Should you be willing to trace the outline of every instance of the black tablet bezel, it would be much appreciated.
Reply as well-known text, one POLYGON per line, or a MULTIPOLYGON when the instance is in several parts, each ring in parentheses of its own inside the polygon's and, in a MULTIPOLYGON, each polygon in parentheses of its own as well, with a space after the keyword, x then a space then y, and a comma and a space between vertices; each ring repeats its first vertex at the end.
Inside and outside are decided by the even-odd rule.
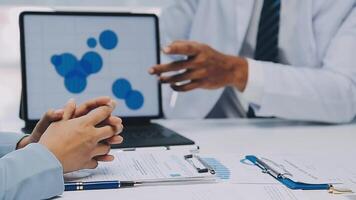
MULTIPOLYGON (((139 13, 124 13, 120 12, 116 13, 112 12, 76 12, 59 11, 61 12, 53 11, 55 12, 47 11, 25 11, 20 14, 19 20, 20 38, 20 43, 21 63, 22 85, 22 95, 23 117, 26 124, 35 124, 40 120, 38 119, 33 120, 28 118, 27 91, 26 63, 25 39, 24 30, 24 17, 27 15, 38 15, 61 16, 97 16, 126 17, 134 16, 137 17, 150 17, 154 18, 155 23, 156 45, 156 55, 157 64, 160 64, 160 47, 159 24, 157 15, 153 14, 139 13)), ((152 119, 158 119, 163 117, 162 104, 161 85, 159 81, 157 81, 158 87, 158 101, 159 111, 158 115, 147 116, 137 117, 121 117, 124 122, 131 123, 139 123, 148 122, 152 119)))

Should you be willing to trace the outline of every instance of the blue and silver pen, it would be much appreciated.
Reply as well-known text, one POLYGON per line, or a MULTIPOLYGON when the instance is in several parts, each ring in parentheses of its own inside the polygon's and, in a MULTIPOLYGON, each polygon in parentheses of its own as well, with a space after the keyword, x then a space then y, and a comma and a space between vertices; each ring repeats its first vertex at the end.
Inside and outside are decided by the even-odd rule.
POLYGON ((135 186, 136 182, 132 181, 90 181, 88 182, 67 182, 64 184, 65 188, 65 191, 69 191, 86 190, 90 190, 109 189, 115 189, 125 187, 131 187, 135 186))
POLYGON ((130 187, 148 185, 163 185, 172 184, 193 183, 205 183, 210 182, 208 183, 215 181, 215 177, 188 177, 186 178, 178 178, 158 179, 154 180, 134 181, 120 181, 116 180, 108 181, 99 181, 77 182, 65 182, 64 187, 65 185, 65 191, 71 191, 90 190, 111 189, 115 189, 119 188, 130 187))

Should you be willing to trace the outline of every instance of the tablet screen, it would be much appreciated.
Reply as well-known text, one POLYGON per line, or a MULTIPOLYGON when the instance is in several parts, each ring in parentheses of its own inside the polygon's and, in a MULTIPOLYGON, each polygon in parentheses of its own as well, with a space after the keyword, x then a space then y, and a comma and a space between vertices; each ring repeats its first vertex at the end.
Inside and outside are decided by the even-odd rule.
POLYGON ((102 96, 110 96, 116 100, 118 104, 114 114, 124 117, 135 117, 158 116, 160 111, 160 100, 159 85, 156 78, 148 74, 147 69, 158 62, 156 18, 152 15, 145 16, 129 15, 118 16, 98 15, 59 15, 41 15, 30 13, 23 16, 22 33, 25 68, 27 114, 28 120, 37 120, 50 108, 61 108, 69 98, 74 98, 78 104, 95 97, 102 96))

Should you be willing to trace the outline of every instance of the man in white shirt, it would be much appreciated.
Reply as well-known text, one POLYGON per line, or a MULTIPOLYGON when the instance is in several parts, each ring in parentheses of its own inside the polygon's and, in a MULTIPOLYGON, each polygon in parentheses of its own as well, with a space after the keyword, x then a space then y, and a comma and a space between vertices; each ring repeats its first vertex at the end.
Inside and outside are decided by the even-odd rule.
POLYGON ((161 29, 163 52, 169 55, 177 54, 187 56, 187 60, 178 60, 176 56, 167 57, 171 62, 155 66, 149 70, 150 73, 160 75, 160 80, 164 83, 168 83, 175 91, 191 91, 177 94, 165 85, 163 93, 165 113, 167 117, 201 118, 212 117, 237 117, 272 116, 290 119, 337 123, 348 122, 354 119, 356 111, 356 66, 353 52, 356 48, 356 12, 354 0, 335 1, 321 0, 253 0, 249 1, 239 0, 216 1, 212 0, 182 0, 167 8, 161 16, 161 29), (178 70, 178 74, 162 74, 178 70))

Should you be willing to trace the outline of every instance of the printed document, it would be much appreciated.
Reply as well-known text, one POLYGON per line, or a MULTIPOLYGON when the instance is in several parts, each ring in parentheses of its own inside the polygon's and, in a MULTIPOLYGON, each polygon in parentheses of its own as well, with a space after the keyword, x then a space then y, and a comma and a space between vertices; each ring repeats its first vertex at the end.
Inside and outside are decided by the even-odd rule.
POLYGON ((195 165, 193 165, 184 158, 185 152, 179 151, 114 151, 110 152, 115 156, 114 162, 101 162, 97 168, 92 170, 83 170, 65 175, 65 181, 93 181, 112 180, 129 181, 150 180, 174 178, 209 177, 213 177, 210 172, 202 173, 198 173, 195 165))

